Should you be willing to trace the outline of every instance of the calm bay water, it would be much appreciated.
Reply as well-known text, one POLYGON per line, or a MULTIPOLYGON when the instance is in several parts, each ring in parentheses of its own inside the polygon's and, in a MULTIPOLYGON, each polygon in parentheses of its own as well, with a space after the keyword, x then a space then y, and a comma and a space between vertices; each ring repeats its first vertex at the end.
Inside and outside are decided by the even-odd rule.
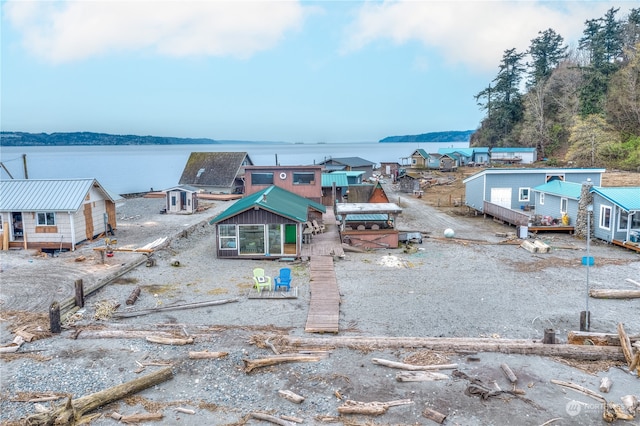
MULTIPOLYGON (((46 147, 38 146, 0 147, 0 160, 14 179, 24 179, 23 154, 26 158, 28 179, 81 178, 95 178, 106 188, 114 193, 123 194, 165 189, 178 184, 184 167, 191 152, 247 152, 255 165, 276 165, 276 161, 282 165, 301 165, 316 164, 331 158, 359 157, 378 164, 382 162, 403 162, 401 158, 410 156, 416 149, 421 148, 430 153, 446 147, 467 148, 469 143, 372 143, 297 144, 273 143, 235 143, 231 144, 142 146, 138 145, 112 146, 68 146, 46 147)), ((0 169, 0 177, 5 180, 10 178, 5 169, 0 169)))

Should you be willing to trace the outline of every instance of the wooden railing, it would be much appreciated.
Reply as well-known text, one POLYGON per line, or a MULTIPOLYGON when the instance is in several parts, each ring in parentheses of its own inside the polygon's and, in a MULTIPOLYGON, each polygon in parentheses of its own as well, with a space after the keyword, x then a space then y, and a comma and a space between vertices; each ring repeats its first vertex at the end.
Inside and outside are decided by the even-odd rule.
POLYGON ((496 218, 504 221, 512 225, 517 226, 527 226, 530 219, 529 215, 520 211, 515 210, 504 207, 485 201, 484 204, 484 214, 490 215, 496 218))

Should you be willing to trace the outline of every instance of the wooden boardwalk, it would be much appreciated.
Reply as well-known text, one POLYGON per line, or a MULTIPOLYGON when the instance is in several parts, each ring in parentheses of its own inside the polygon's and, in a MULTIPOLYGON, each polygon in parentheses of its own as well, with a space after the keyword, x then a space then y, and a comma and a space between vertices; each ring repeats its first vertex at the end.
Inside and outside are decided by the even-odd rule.
POLYGON ((340 295, 339 295, 333 260, 333 256, 312 256, 310 260, 310 302, 305 331, 309 333, 338 333, 340 295))
POLYGON ((310 243, 306 243, 302 245, 301 253, 302 257, 311 258, 314 256, 331 256, 344 257, 344 252, 340 238, 339 231, 335 216, 333 210, 329 207, 323 217, 323 221, 325 228, 325 232, 313 235, 310 243))

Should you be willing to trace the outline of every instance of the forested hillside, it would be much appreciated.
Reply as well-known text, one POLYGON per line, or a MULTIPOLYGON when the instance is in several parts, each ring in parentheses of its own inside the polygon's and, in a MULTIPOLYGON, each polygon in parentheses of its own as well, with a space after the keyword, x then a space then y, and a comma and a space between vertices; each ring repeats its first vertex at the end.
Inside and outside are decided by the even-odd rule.
POLYGON ((576 51, 570 51, 562 36, 550 28, 539 32, 525 52, 508 49, 504 53, 495 78, 475 96, 478 104, 486 113, 477 132, 472 135, 471 146, 517 146, 536 147, 540 157, 547 158, 549 163, 557 165, 568 164, 581 167, 604 167, 640 171, 640 9, 632 9, 628 16, 618 18, 619 9, 612 8, 602 17, 587 20, 576 51))
POLYGON ((389 136, 379 141, 380 143, 403 142, 469 142, 471 135, 475 132, 472 130, 468 130, 466 131, 453 131, 433 132, 417 135, 395 136, 389 136))

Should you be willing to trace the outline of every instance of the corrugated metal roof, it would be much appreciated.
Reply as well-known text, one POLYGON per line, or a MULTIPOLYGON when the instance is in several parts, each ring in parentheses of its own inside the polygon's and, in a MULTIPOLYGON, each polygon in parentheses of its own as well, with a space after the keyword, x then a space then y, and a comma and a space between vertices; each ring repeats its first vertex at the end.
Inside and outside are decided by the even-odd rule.
POLYGON ((597 193, 628 212, 631 211, 640 211, 640 187, 592 187, 591 192, 597 193))
POLYGON ((239 214, 247 210, 257 207, 294 220, 298 222, 305 222, 308 218, 308 208, 310 207, 323 213, 326 212, 326 207, 323 205, 276 186, 271 186, 263 190, 250 195, 237 201, 231 206, 219 215, 210 220, 209 224, 214 224, 239 214))
POLYGON ((345 172, 334 172, 332 173, 322 173, 321 178, 321 182, 322 187, 332 187, 334 182, 335 182, 336 187, 344 187, 349 186, 347 176, 345 172))
POLYGON ((533 190, 539 192, 572 198, 578 200, 580 199, 582 185, 578 183, 570 182, 566 182, 558 180, 554 180, 535 187, 534 186, 533 190))
POLYGON ((14 211, 18 212, 35 211, 70 211, 74 212, 80 209, 88 192, 94 184, 101 190, 108 199, 115 202, 112 196, 94 179, 85 179, 43 180, 30 179, 26 180, 0 180, 0 211, 14 211))

